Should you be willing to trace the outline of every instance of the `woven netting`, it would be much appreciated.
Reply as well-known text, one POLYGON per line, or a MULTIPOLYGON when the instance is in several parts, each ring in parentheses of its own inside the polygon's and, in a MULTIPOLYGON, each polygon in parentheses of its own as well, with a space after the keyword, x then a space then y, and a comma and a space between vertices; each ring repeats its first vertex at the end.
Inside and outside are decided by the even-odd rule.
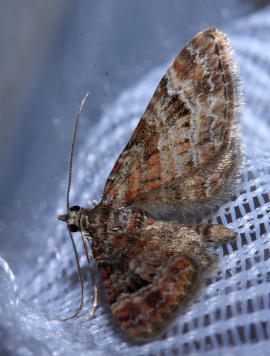
MULTIPOLYGON (((65 224, 55 222, 56 214, 64 212, 65 203, 64 194, 66 178, 61 184, 55 210, 42 218, 46 231, 32 231, 33 247, 31 251, 34 263, 24 270, 20 277, 19 290, 16 291, 16 282, 8 265, 2 260, 1 288, 0 292, 1 306, 1 325, 0 331, 2 351, 14 355, 73 355, 75 351, 79 355, 172 355, 195 354, 224 355, 233 354, 264 355, 268 354, 270 334, 270 230, 269 226, 270 216, 270 144, 268 140, 270 117, 270 10, 266 8, 263 12, 254 15, 226 29, 231 38, 240 70, 240 75, 244 91, 245 105, 241 119, 246 161, 241 184, 230 201, 211 213, 210 221, 228 226, 239 233, 235 242, 218 247, 216 251, 220 258, 219 265, 203 279, 201 289, 184 312, 171 326, 163 337, 147 344, 140 345, 129 340, 115 324, 108 307, 98 272, 94 270, 97 276, 100 289, 99 309, 87 324, 78 319, 67 322, 62 322, 51 319, 69 316, 78 306, 80 299, 80 290, 72 247, 68 239, 65 224), (35 251, 36 240, 45 241, 46 249, 35 251)), ((166 67, 154 70, 133 88, 126 90, 116 102, 107 110, 97 127, 90 132, 85 143, 78 146, 71 198, 72 202, 86 207, 91 199, 99 199, 107 176, 136 125, 166 67)), ((87 281, 88 295, 83 315, 87 313, 92 301, 91 284, 86 268, 82 268, 87 281)), ((86 266, 85 258, 80 248, 82 265, 86 266)))

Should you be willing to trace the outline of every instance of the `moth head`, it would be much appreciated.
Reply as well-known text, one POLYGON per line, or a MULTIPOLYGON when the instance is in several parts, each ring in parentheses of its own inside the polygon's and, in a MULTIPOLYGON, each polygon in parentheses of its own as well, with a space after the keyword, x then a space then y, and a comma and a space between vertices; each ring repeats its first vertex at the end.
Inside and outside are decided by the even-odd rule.
POLYGON ((71 232, 76 232, 80 230, 80 223, 81 213, 81 209, 79 206, 75 205, 68 209, 68 213, 67 214, 58 216, 58 220, 60 220, 66 222, 68 227, 71 232))

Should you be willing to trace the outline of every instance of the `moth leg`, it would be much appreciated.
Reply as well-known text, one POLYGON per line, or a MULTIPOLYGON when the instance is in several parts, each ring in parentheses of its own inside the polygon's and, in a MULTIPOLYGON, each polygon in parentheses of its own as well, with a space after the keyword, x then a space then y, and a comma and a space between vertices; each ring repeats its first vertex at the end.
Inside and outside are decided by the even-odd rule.
POLYGON ((189 226, 189 228, 193 229, 199 234, 202 239, 208 242, 219 244, 221 244, 232 240, 236 238, 237 237, 237 233, 231 229, 222 225, 212 224, 192 224, 187 226, 189 226))

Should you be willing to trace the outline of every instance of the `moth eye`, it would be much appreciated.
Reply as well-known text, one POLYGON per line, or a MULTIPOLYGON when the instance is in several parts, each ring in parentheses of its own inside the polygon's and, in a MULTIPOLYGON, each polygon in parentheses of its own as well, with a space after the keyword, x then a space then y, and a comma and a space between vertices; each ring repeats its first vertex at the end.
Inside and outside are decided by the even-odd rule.
POLYGON ((69 224, 69 228, 71 232, 77 232, 79 230, 77 226, 75 224, 71 224, 70 226, 69 224))
POLYGON ((80 209, 80 207, 75 205, 75 206, 70 207, 70 211, 79 211, 80 209))

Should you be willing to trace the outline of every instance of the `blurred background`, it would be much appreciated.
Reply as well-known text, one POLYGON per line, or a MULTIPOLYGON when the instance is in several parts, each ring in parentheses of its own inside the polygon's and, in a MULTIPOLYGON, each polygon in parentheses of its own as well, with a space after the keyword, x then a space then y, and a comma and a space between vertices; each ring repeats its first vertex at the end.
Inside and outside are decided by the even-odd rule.
POLYGON ((55 198, 59 196, 60 183, 67 178, 68 158, 75 115, 85 91, 90 91, 91 95, 85 109, 79 132, 78 141, 82 141, 86 132, 96 125, 104 109, 119 96, 119 94, 139 80, 153 68, 168 61, 198 32, 210 26, 217 26, 226 31, 226 25, 236 19, 252 13, 268 4, 268 0, 233 0, 221 1, 163 0, 136 1, 130 0, 104 1, 40 0, 1 0, 0 5, 0 38, 1 50, 0 73, 1 120, 0 141, 0 195, 1 199, 0 220, 0 247, 3 257, 7 259, 16 272, 18 268, 18 248, 24 261, 26 253, 31 246, 23 232, 25 225, 29 228, 37 226, 42 215, 54 210, 55 198))

